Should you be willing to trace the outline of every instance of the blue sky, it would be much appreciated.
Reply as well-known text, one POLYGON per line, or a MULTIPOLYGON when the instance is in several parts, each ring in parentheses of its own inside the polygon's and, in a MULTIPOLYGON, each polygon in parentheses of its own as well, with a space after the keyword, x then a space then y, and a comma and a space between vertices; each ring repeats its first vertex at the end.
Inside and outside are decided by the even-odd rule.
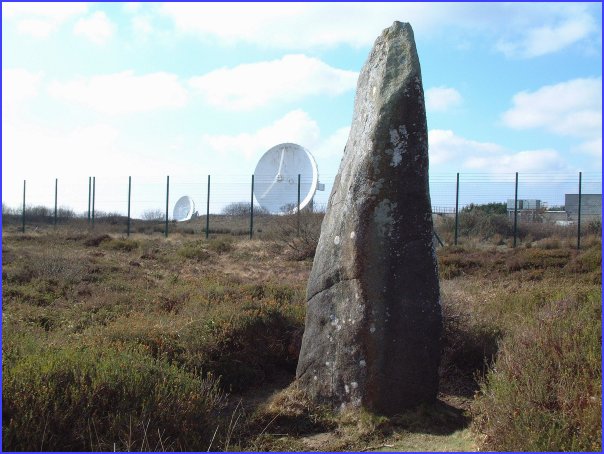
MULTIPOLYGON (((272 146, 285 141, 298 143, 314 153, 322 180, 329 184, 337 172, 351 120, 357 76, 376 37, 396 19, 412 23, 421 64, 428 116, 431 175, 454 176, 455 172, 489 175, 503 172, 533 174, 592 172, 601 175, 602 88, 602 3, 284 3, 259 4, 147 3, 2 3, 2 201, 14 207, 20 202, 23 178, 29 182, 32 203, 51 203, 55 177, 60 179, 64 203, 81 207, 86 194, 69 199, 67 192, 92 175, 105 182, 103 194, 109 210, 111 201, 123 202, 123 179, 129 175, 152 186, 169 174, 184 185, 173 194, 186 193, 201 175, 227 176, 244 189, 259 157, 272 146)), ((152 207, 159 194, 141 198, 152 207)))

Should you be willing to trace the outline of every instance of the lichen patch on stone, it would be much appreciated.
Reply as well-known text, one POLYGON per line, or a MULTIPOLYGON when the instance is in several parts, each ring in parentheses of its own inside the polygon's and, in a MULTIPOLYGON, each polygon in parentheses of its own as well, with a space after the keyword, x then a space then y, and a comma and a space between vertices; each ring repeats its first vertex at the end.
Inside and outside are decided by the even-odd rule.
POLYGON ((392 212, 397 206, 396 202, 392 202, 387 199, 383 199, 378 205, 375 209, 374 214, 374 220, 378 230, 378 232, 382 238, 389 236, 392 230, 393 225, 395 221, 392 212))
POLYGON ((391 166, 395 167, 399 165, 402 160, 402 154, 400 150, 394 150, 391 162, 391 166))

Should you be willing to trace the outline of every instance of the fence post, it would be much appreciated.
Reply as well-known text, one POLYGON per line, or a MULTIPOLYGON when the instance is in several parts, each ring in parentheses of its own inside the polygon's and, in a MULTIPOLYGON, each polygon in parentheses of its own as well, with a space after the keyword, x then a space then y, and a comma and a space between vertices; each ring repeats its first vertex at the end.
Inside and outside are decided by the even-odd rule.
POLYGON ((23 185, 23 199, 22 218, 22 231, 24 234, 25 230, 25 220, 26 200, 26 180, 24 180, 23 185))
POLYGON ((95 218, 95 188, 96 186, 95 181, 96 177, 94 175, 92 178, 92 225, 94 228, 95 218))
POLYGON ((514 212, 513 241, 513 246, 515 249, 517 242, 517 217, 518 195, 518 172, 516 172, 515 175, 515 193, 514 212))
POLYGON ((582 187, 582 172, 579 172, 579 190, 578 211, 578 220, 577 225, 578 223, 577 236, 577 250, 581 249, 580 248, 581 232, 581 209, 582 187))
POLYGON ((57 203, 58 195, 57 197, 58 189, 58 178, 56 178, 55 181, 55 196, 54 215, 54 224, 55 228, 57 224, 57 203))
POLYGON ((128 185, 128 207, 127 230, 127 234, 128 238, 130 236, 131 222, 131 176, 129 176, 128 185))
POLYGON ((457 245, 458 243, 458 231, 459 215, 458 211, 459 199, 459 173, 458 171, 456 178, 456 192, 455 213, 455 223, 454 240, 454 244, 457 245))
POLYGON ((300 205, 301 185, 301 174, 298 174, 297 198, 297 235, 299 238, 300 234, 300 205))
POLYGON ((254 212, 253 208, 254 196, 253 197, 254 189, 254 176, 252 173, 251 184, 251 194, 250 215, 250 239, 252 239, 253 235, 253 216, 254 212))
POLYGON ((87 223, 90 224, 91 218, 91 183, 92 177, 89 176, 89 183, 88 190, 89 188, 88 195, 88 212, 87 223))
POLYGON ((210 175, 208 175, 207 182, 207 197, 206 218, 206 223, 205 236, 207 240, 209 237, 209 217, 210 197, 210 175))
POLYGON ((164 234, 167 239, 168 236, 168 219, 169 213, 168 215, 169 197, 169 176, 167 176, 166 198, 166 202, 165 221, 165 230, 164 234))

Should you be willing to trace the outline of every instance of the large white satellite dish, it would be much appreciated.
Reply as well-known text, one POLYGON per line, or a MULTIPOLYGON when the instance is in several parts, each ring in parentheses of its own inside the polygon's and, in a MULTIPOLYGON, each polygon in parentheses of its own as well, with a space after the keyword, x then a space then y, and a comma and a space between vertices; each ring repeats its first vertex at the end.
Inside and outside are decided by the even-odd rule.
POLYGON ((311 202, 317 189, 323 189, 318 180, 318 170, 317 165, 311 153, 301 146, 293 143, 282 143, 271 148, 261 157, 256 166, 254 174, 254 194, 257 201, 263 208, 272 213, 287 213, 295 212, 297 208, 301 210, 311 202), (298 175, 300 175, 300 206, 298 207, 298 175))
POLYGON ((173 212, 173 219, 180 222, 189 220, 192 218, 195 208, 194 201, 188 196, 184 196, 179 198, 174 207, 173 212))

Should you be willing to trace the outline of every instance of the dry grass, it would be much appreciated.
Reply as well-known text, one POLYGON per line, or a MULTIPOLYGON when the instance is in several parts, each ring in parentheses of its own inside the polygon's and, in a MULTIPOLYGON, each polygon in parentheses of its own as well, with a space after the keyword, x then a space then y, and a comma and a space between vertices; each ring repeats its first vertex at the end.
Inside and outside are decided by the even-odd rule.
MULTIPOLYGON (((443 251, 439 259, 445 263, 444 272, 459 270, 454 277, 440 283, 444 306, 463 325, 455 330, 462 335, 461 351, 465 361, 479 356, 482 347, 484 360, 482 370, 478 371, 479 398, 469 403, 474 417, 473 428, 481 442, 481 447, 490 450, 519 450, 540 451, 563 450, 601 450, 601 247, 599 241, 593 240, 588 249, 581 252, 565 248, 525 248, 504 252, 496 250, 462 254, 459 250, 443 251), (466 342, 475 348, 467 350, 466 342)), ((451 343, 457 337, 448 333, 447 338, 451 343)), ((457 368, 463 363, 452 360, 457 368)))
MULTIPOLYGON (((304 318, 305 287, 312 262, 294 260, 286 243, 278 239, 252 240, 226 235, 206 239, 183 232, 166 238, 139 233, 130 237, 99 231, 84 233, 62 227, 23 234, 4 229, 3 238, 3 363, 4 447, 15 449, 72 449, 128 449, 194 449, 288 450, 445 449, 472 450, 480 439, 486 448, 593 448, 593 435, 573 444, 527 445, 499 442, 501 429, 494 430, 488 422, 498 420, 489 410, 504 409, 509 395, 518 400, 527 397, 519 387, 516 394, 494 391, 515 380, 503 365, 521 361, 535 361, 531 374, 538 374, 540 364, 550 364, 551 356, 531 356, 531 342, 522 353, 523 339, 542 329, 540 319, 554 320, 540 342, 546 345, 578 326, 558 322, 551 309, 559 301, 586 301, 601 294, 601 239, 586 236, 583 251, 571 249, 566 238, 533 241, 530 248, 523 246, 515 250, 483 243, 438 249, 445 332, 439 403, 387 419, 360 411, 338 415, 313 405, 292 383, 304 318), (53 433, 51 442, 47 426, 60 412, 38 412, 38 408, 72 408, 74 413, 83 400, 97 410, 93 417, 79 421, 74 415, 78 432, 53 433), (161 422, 166 413, 149 396, 161 396, 168 391, 181 410, 172 410, 170 432, 148 433, 150 416, 161 422), (100 402, 87 392, 106 392, 114 386, 130 389, 130 394, 100 402), (153 388, 152 381, 160 374, 181 388, 153 388), (132 406, 112 414, 107 403, 129 400, 132 406), (208 393, 192 397, 187 390, 206 382, 208 393), (52 385, 53 394, 43 394, 36 387, 41 379, 52 385), (59 386, 68 370, 88 371, 70 376, 70 386, 59 386), (108 377, 100 365, 109 369, 121 365, 122 375, 108 377), (475 393, 479 390, 492 401, 475 405, 475 393), (475 431, 491 434, 482 438, 470 434, 471 417, 476 420, 475 431), (95 385, 75 393, 88 376, 95 385), (205 427, 187 422, 212 416, 205 427), (228 392, 224 407, 211 399, 228 392), (134 392, 138 379, 147 394, 134 392), (113 422, 102 429, 96 417, 113 422), (95 363, 99 351, 105 352, 103 362, 95 363), (31 400, 14 400, 27 391, 31 400), (97 432, 87 427, 94 420, 97 432)), ((561 342, 563 354, 583 361, 583 345, 561 342)), ((575 412, 566 427, 591 428, 591 418, 575 412)), ((522 426, 507 426, 505 434, 519 434, 532 430, 533 412, 522 426)), ((561 396, 564 410, 583 394, 561 396)), ((572 302, 563 313, 568 320, 580 312, 572 302)), ((582 390, 596 381, 593 375, 581 375, 582 390)), ((548 371, 555 378, 572 366, 548 371)), ((599 350, 590 350, 599 362, 599 350)), ((593 328, 587 317, 582 324, 593 328)))

